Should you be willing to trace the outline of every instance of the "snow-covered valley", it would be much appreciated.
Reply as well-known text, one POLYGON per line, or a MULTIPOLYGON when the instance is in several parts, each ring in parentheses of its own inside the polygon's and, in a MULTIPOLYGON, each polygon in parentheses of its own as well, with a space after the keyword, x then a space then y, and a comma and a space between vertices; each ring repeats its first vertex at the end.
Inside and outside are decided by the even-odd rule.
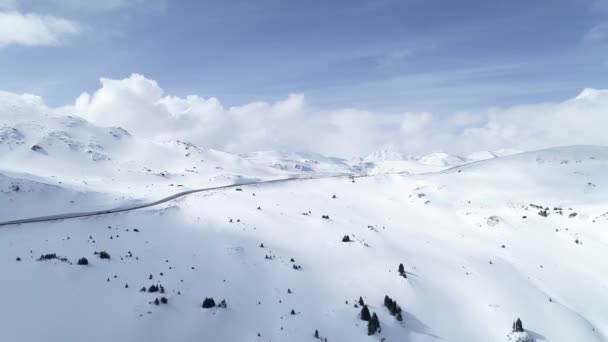
POLYGON ((97 127, 77 117, 57 116, 3 101, 3 121, 0 125, 0 222, 47 215, 106 209, 149 202, 181 191, 286 178, 302 178, 278 183, 252 184, 196 193, 148 208, 116 214, 29 224, 0 226, 0 292, 6 295, 0 305, 0 341, 317 341, 517 341, 608 341, 608 264, 605 260, 608 243, 608 147, 572 146, 516 154, 484 151, 465 158, 439 153, 420 157, 380 151, 360 160, 332 158, 316 154, 269 151, 237 155, 177 141, 160 142, 141 139, 120 128, 97 127), (360 297, 371 313, 377 315, 381 329, 368 336, 368 322, 361 320, 360 297), (384 304, 387 295, 400 305, 399 321, 384 304), (201 308, 206 296, 226 307, 201 308), (512 322, 521 317, 525 332, 512 332, 512 322), (86 258, 89 265, 77 265, 80 258, 86 258), (99 258, 102 251, 109 253, 109 259, 99 258))

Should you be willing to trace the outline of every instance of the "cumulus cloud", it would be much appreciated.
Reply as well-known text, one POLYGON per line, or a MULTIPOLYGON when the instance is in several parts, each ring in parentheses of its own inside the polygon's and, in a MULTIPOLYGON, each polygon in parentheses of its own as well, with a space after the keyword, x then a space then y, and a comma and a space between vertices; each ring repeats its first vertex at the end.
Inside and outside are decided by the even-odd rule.
POLYGON ((78 114, 97 124, 107 126, 121 126, 142 137, 154 139, 182 139, 205 146, 237 152, 273 149, 280 150, 312 151, 343 156, 362 156, 379 149, 390 149, 419 154, 440 151, 458 154, 467 154, 474 151, 510 148, 525 150, 572 144, 608 145, 608 136, 597 127, 608 127, 608 118, 605 114, 608 107, 608 90, 585 89, 579 96, 562 102, 524 105, 505 108, 497 108, 481 112, 465 112, 441 115, 425 112, 384 113, 352 109, 330 110, 311 110, 302 94, 291 94, 286 99, 272 103, 256 102, 226 108, 217 98, 205 98, 195 95, 180 97, 167 95, 155 81, 134 73, 128 78, 119 80, 101 79, 101 87, 92 94, 83 93, 73 105, 62 109, 63 113, 78 114))
MULTIPOLYGON (((34 14, 24 14, 14 11, 9 11, 5 12, 0 12, 0 46, 14 44, 30 46, 51 45, 59 45, 65 37, 80 33, 81 27, 77 22, 57 17, 34 14)), ((9 4, 11 3, 6 1, 5 5, 9 4)))

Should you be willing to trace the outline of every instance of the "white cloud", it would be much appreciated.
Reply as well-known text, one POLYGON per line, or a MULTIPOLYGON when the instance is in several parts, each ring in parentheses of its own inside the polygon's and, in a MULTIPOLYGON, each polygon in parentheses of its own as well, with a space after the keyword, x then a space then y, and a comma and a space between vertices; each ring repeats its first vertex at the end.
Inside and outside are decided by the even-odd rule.
POLYGON ((165 5, 165 0, 88 0, 90 1, 82 0, 49 0, 55 7, 72 11, 91 12, 99 12, 110 11, 129 7, 144 6, 151 9, 162 9, 165 5))
POLYGON ((0 46, 14 44, 30 46, 51 45, 59 45, 65 37, 77 34, 82 30, 77 22, 60 18, 35 14, 24 14, 13 11, 8 12, 0 12, 0 46))
POLYGON ((593 27, 586 33, 584 37, 584 41, 589 42, 599 42, 608 41, 608 22, 601 22, 593 27))
POLYGON ((63 112, 78 113, 93 122, 102 125, 119 125, 142 137, 160 139, 182 139, 206 146, 238 152, 273 149, 309 151, 348 156, 365 155, 377 149, 392 148, 405 152, 422 154, 435 151, 442 151, 459 154, 467 154, 474 151, 513 148, 524 150, 574 144, 589 144, 608 145, 608 135, 599 128, 608 126, 608 117, 605 113, 608 106, 608 90, 585 90, 577 97, 563 102, 525 105, 474 113, 457 113, 439 116, 431 113, 381 113, 351 109, 322 111, 309 109, 302 94, 291 94, 284 100, 272 103, 258 102, 227 108, 216 98, 204 98, 194 95, 184 97, 168 96, 156 82, 136 73, 123 80, 101 79, 101 88, 91 95, 85 93, 77 99, 75 105, 62 109, 63 112))

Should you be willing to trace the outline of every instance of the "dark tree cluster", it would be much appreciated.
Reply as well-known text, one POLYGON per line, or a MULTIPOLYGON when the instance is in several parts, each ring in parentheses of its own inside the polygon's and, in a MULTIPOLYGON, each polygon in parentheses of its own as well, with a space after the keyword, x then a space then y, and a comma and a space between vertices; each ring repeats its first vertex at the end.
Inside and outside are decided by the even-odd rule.
POLYGON ((384 304, 387 308, 392 316, 396 316, 395 317, 398 321, 402 321, 402 310, 395 300, 391 299, 387 294, 384 299, 384 304))
POLYGON ((83 257, 79 259, 77 263, 79 265, 87 265, 89 264, 88 260, 84 257, 83 257))
POLYGON ((322 219, 326 219, 329 220, 329 215, 322 215, 322 219))
POLYGON ((342 239, 342 242, 351 242, 349 235, 344 235, 342 239))
POLYGON ((215 302, 213 298, 206 297, 203 302, 201 307, 206 309, 208 308, 212 308, 216 306, 215 302))
POLYGON ((111 259, 110 254, 105 251, 100 251, 102 252, 94 252, 94 254, 99 256, 99 258, 104 259, 111 259))
POLYGON ((159 301, 159 298, 157 298, 154 300, 154 304, 157 305, 162 304, 160 303, 164 304, 168 304, 168 299, 165 297, 161 297, 159 301))
POLYGON ((57 257, 56 253, 48 253, 50 254, 45 254, 41 255, 39 259, 37 259, 38 261, 49 260, 56 259, 57 257))
POLYGON ((49 254, 44 254, 40 256, 37 260, 38 261, 44 261, 53 260, 55 259, 64 262, 68 262, 69 264, 69 260, 67 258, 63 257, 59 257, 55 254, 57 253, 47 253, 49 254))
POLYGON ((544 217, 548 217, 549 214, 548 209, 544 209, 542 210, 541 210, 537 213, 541 216, 544 217))
POLYGON ((224 298, 217 306, 219 308, 227 308, 227 304, 224 298))
POLYGON ((513 322, 512 329, 513 332, 524 332, 523 324, 520 318, 517 319, 517 320, 513 322))
POLYGON ((294 270, 299 270, 301 269, 301 265, 299 265, 293 264, 292 267, 294 270))
POLYGON ((380 323, 376 313, 373 313, 373 314, 371 318, 368 322, 368 335, 373 335, 377 332, 380 332, 381 330, 380 323))
MULTIPOLYGON (((152 285, 148 288, 148 292, 151 293, 159 292, 161 293, 165 293, 165 288, 161 285, 152 285)), ((144 290, 146 289, 144 288, 143 288, 144 290)))

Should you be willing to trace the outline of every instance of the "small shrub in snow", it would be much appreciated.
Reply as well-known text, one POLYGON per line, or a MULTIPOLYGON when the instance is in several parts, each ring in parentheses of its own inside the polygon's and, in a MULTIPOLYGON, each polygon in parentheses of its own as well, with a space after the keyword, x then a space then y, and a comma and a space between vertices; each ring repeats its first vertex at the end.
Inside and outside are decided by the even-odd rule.
POLYGON ((84 257, 83 257, 79 259, 77 263, 79 265, 87 265, 89 264, 88 260, 84 257))
POLYGON ((165 297, 161 297, 160 301, 162 304, 166 304, 168 303, 168 299, 165 297))
POLYGON ((329 220, 329 216, 327 215, 322 215, 322 219, 326 219, 329 220))
POLYGON ((202 308, 208 309, 206 308, 212 308, 216 306, 215 302, 213 298, 210 298, 206 297, 203 302, 202 304, 202 308))
POLYGON ((159 291, 159 287, 156 285, 152 285, 148 288, 148 292, 150 293, 154 293, 159 291))
POLYGON ((342 242, 351 242, 351 241, 348 235, 344 235, 342 239, 342 242))
POLYGON ((20 262, 18 261, 21 261, 21 259, 22 258, 18 257, 17 256, 16 261, 20 262))

